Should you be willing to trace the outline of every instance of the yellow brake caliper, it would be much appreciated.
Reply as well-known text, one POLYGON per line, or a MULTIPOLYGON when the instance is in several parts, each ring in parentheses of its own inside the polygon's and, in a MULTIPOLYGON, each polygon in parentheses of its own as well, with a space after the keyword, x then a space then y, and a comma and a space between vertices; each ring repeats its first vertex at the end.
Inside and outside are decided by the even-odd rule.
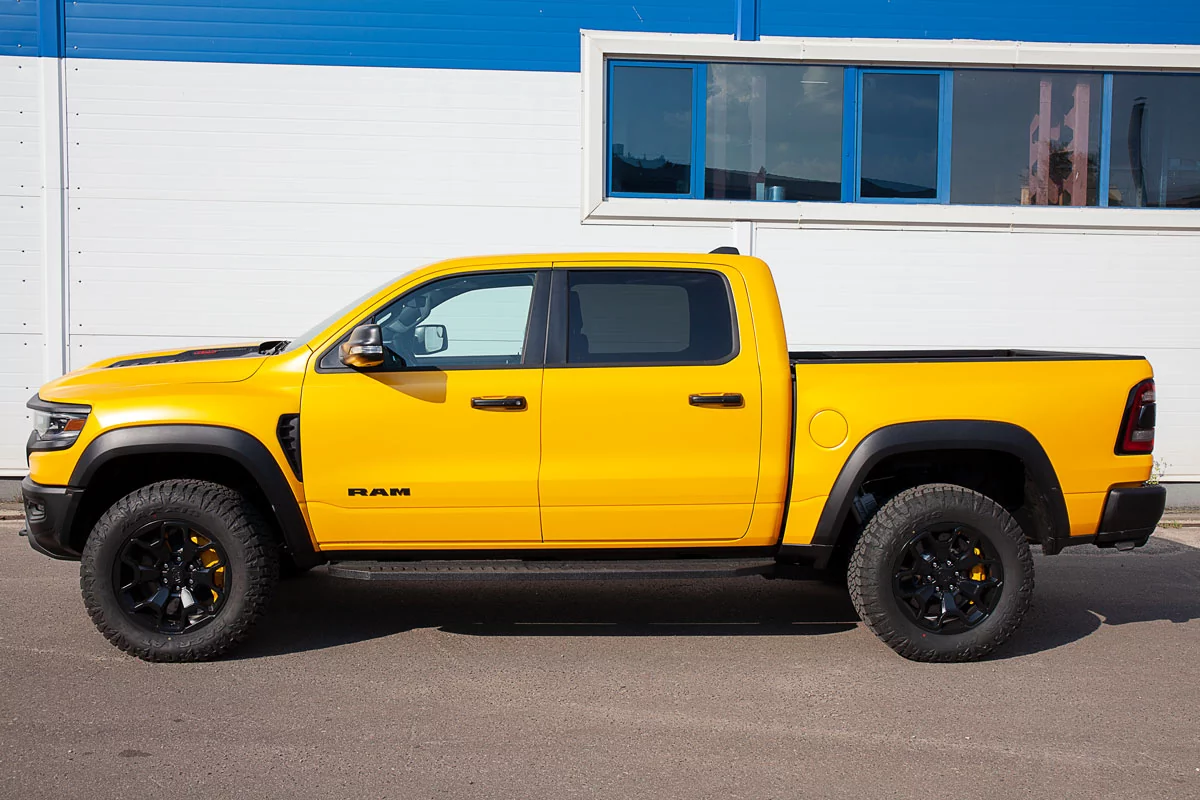
MULTIPOLYGON (((213 548, 202 550, 200 556, 201 564, 206 568, 212 567, 220 562, 220 558, 213 548)), ((213 584, 219 588, 223 588, 225 567, 221 566, 213 572, 213 584)), ((200 547, 206 546, 210 543, 208 539, 192 532, 190 536, 192 542, 200 547)), ((215 603, 218 598, 217 592, 210 589, 212 596, 210 601, 215 603)))
MULTIPOLYGON (((969 574, 970 579, 978 582, 983 581, 987 578, 987 574, 982 564, 975 565, 969 574)), ((975 547, 974 551, 975 555, 982 557, 981 549, 975 547)))

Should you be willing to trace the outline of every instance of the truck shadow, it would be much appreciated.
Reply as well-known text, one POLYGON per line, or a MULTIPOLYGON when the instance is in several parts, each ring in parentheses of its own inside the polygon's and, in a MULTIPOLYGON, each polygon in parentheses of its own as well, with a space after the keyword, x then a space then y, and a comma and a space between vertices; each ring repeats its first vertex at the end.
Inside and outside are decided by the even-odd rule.
POLYGON ((1104 627, 1149 622, 1186 623, 1200 618, 1200 549, 1170 540, 1153 539, 1147 547, 1127 553, 1092 548, 1066 551, 1056 557, 1036 559, 1036 586, 1032 608, 1021 628, 1013 638, 994 658, 998 660, 1025 656, 1058 648, 1081 640, 1104 627))
MULTIPOLYGON (((319 650, 386 637, 418 628, 433 628, 453 634, 475 636, 799 636, 837 634, 860 626, 845 589, 813 581, 766 580, 758 577, 693 581, 597 581, 421 582, 378 584, 332 578, 321 569, 282 584, 273 608, 250 641, 233 657, 251 658, 319 650)), ((1083 639, 1103 626, 1153 621, 1186 622, 1200 618, 1200 593, 1195 592, 1200 569, 1200 550, 1165 541, 1143 552, 1074 554, 1038 558, 1034 604, 1021 629, 993 659, 1017 658, 1058 648, 1083 639)))

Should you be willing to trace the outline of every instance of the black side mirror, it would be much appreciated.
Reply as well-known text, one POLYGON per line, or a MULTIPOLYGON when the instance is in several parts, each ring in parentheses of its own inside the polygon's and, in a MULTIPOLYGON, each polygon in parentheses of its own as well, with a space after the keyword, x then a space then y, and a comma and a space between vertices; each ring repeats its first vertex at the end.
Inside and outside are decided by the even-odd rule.
POLYGON ((449 345, 447 330, 445 325, 437 324, 417 326, 413 332, 414 338, 413 355, 431 355, 445 351, 449 345))
POLYGON ((381 366, 384 362, 384 351, 382 330, 378 324, 363 324, 354 328, 347 340, 341 344, 339 350, 340 360, 343 365, 359 369, 381 366))

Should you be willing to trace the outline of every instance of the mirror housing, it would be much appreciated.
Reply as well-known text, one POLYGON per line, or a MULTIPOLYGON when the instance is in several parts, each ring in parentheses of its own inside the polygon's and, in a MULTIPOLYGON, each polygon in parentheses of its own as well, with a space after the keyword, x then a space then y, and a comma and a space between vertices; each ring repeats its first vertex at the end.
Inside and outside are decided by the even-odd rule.
POLYGON ((377 367, 384 363, 385 356, 382 331, 378 324, 362 324, 353 329, 348 339, 340 345, 339 352, 341 363, 346 366, 358 369, 377 367))
POLYGON ((437 324, 415 326, 413 333, 413 354, 421 356, 436 354, 445 351, 449 345, 447 330, 445 325, 437 324))

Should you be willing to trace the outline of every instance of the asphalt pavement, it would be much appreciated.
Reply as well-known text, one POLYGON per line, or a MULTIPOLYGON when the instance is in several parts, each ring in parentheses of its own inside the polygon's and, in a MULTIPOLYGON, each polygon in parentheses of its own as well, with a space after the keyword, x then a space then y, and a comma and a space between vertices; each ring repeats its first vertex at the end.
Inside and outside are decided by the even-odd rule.
POLYGON ((1151 546, 1128 554, 1078 548, 1037 562, 1034 608, 1016 637, 991 660, 973 664, 919 665, 897 657, 859 624, 843 590, 817 583, 738 578, 691 582, 430 583, 384 586, 334 579, 320 569, 282 585, 275 606, 252 640, 226 661, 156 666, 125 656, 102 640, 81 607, 76 566, 33 553, 12 521, 0 522, 0 798, 546 798, 1051 797, 1200 798, 1200 528, 1161 529, 1151 546))

